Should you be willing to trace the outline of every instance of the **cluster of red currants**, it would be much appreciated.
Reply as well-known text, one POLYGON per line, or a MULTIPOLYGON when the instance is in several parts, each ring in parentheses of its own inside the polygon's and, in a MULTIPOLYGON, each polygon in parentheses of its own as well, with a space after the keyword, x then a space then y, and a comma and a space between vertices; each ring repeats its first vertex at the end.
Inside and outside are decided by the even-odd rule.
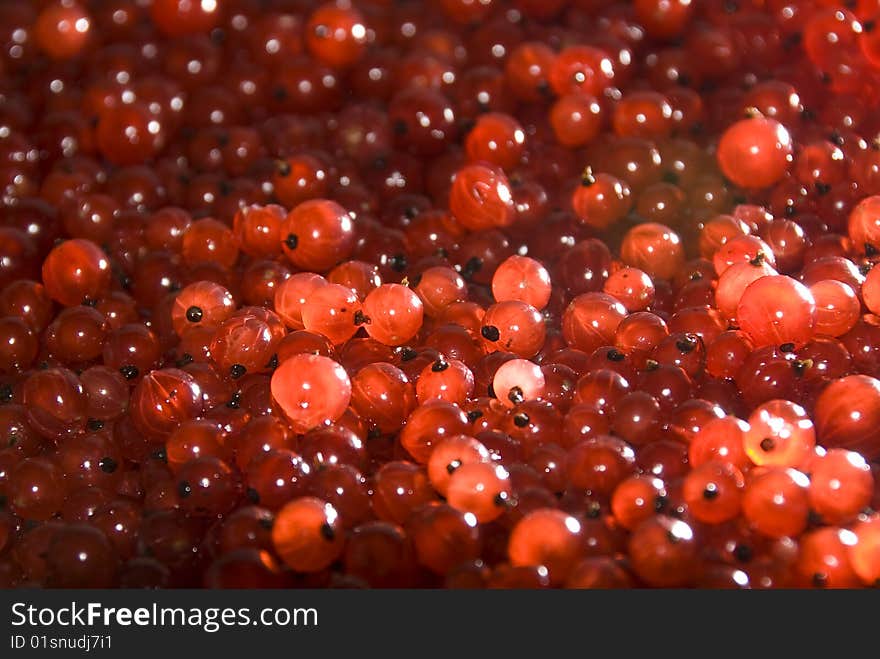
POLYGON ((0 584, 69 587, 835 587, 874 586, 880 578, 880 269, 880 122, 880 0, 404 0, 201 0, 40 0, 0 4, 0 584))

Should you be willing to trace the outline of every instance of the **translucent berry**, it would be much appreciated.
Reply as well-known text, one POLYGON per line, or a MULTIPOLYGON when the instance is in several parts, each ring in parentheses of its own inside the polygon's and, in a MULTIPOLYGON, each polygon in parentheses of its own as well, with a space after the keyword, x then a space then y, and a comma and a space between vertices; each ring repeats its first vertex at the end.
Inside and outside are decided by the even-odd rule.
POLYGON ((759 466, 802 467, 813 451, 816 441, 816 434, 812 422, 802 407, 790 401, 784 400, 773 400, 756 407, 748 419, 750 429, 745 433, 744 442, 745 450, 750 459, 759 466))
POLYGON ((449 195, 449 209, 460 223, 468 229, 476 230, 507 226, 515 219, 514 204, 509 182, 503 173, 481 164, 470 164, 456 172, 449 195))
POLYGON ((792 278, 782 275, 770 275, 756 280, 745 289, 737 307, 736 317, 740 327, 753 342, 757 346, 792 344, 796 346, 802 345, 810 339, 815 331, 816 313, 815 299, 807 288, 792 278))
POLYGON ((549 273, 543 265, 534 259, 525 256, 513 255, 504 260, 496 269, 492 279, 492 292, 496 301, 500 302, 516 300, 529 304, 540 312, 547 304, 551 296, 551 281, 549 273))
POLYGON ((511 564, 517 566, 543 566, 548 570, 551 581, 555 583, 563 583, 582 555, 583 549, 583 532, 581 523, 574 517, 558 510, 544 508, 536 510, 525 515, 512 530, 508 544, 508 556, 511 564))
POLYGON ((225 287, 210 281, 199 281, 187 286, 177 294, 171 313, 175 331, 180 337, 190 329, 198 327, 216 327, 230 316, 236 310, 233 296, 225 287))
POLYGON ((684 497, 689 509, 696 519, 707 524, 719 524, 734 519, 739 515, 744 484, 743 475, 736 467, 727 462, 712 460, 694 469, 684 478, 683 489, 684 497))
POLYGON ((433 487, 441 495, 446 496, 450 478, 463 465, 475 463, 486 462, 490 460, 490 453, 483 444, 469 435, 457 435, 444 440, 435 446, 431 453, 427 466, 427 473, 433 487))
POLYGON ((462 512, 474 515, 478 522, 485 523, 494 520, 504 513, 512 501, 510 481, 508 473, 502 466, 488 462, 477 462, 462 465, 454 471, 449 479, 447 487, 447 501, 454 508, 462 512))
POLYGON ((843 448, 859 452, 869 459, 880 455, 880 381, 872 377, 864 375, 849 375, 831 383, 822 392, 816 402, 813 417, 816 428, 818 442, 827 448, 843 448))
POLYGON ((130 411, 132 420, 139 431, 151 441, 164 442, 168 435, 183 422, 201 415, 204 404, 201 391, 198 385, 189 373, 175 368, 152 371, 144 376, 132 392, 130 411))
POLYGON ((56 2, 48 5, 40 13, 34 26, 34 33, 39 47, 51 57, 60 60, 69 59, 80 53, 88 41, 92 26, 92 21, 91 17, 82 6, 77 3, 56 2))
POLYGON ((322 286, 319 282, 301 305, 301 315, 304 328, 323 335, 334 344, 339 345, 351 338, 357 332, 359 327, 366 319, 361 308, 361 304, 356 295, 350 288, 341 285, 328 283, 322 286))
POLYGON ((530 361, 522 359, 513 359, 502 364, 495 373, 492 384, 495 395, 503 404, 509 407, 513 407, 525 401, 538 398, 542 395, 545 384, 544 376, 539 366, 530 361))
POLYGON ((313 497, 301 497, 288 503, 276 514, 272 530, 272 542, 277 554, 287 566, 299 572, 316 572, 332 564, 343 552, 345 540, 338 514, 332 505, 313 497))
POLYGON ((628 265, 642 270, 652 277, 670 280, 677 274, 684 264, 684 252, 679 235, 667 226, 655 223, 646 223, 637 226, 630 230, 626 235, 621 246, 621 259, 628 265))
POLYGON ((424 307, 421 300, 413 290, 406 286, 398 284, 384 284, 370 292, 364 300, 363 309, 365 328, 370 336, 381 343, 392 346, 401 345, 412 339, 421 329, 424 312, 424 307))
POLYGON ((289 213, 281 225, 280 236, 284 253, 293 264, 301 269, 321 273, 326 272, 338 263, 349 258, 354 250, 355 235, 351 217, 345 209, 334 201, 323 199, 314 199, 301 203, 289 213))
POLYGON ((49 296, 56 301, 66 306, 73 306, 99 299, 109 287, 111 276, 109 260, 103 250, 89 240, 74 239, 63 242, 52 250, 43 262, 42 271, 43 283, 49 296))
POLYGON ((305 41, 310 53, 317 59, 326 65, 341 68, 351 66, 359 59, 367 45, 367 29, 361 14, 355 8, 328 3, 317 8, 311 15, 305 28, 305 41))
POLYGON ((518 164, 524 148, 525 140, 525 132, 518 122, 509 115, 498 113, 488 113, 480 116, 466 138, 465 143, 466 152, 472 161, 485 161, 509 171, 518 164))
POLYGON ((439 399, 448 401, 461 406, 472 396, 474 389, 474 376, 472 370, 459 360, 453 359, 448 360, 441 358, 425 367, 419 376, 416 385, 416 394, 420 404, 432 399, 439 399))
POLYGON ((744 517, 760 534, 773 538, 798 535, 806 528, 809 511, 808 493, 809 481, 804 474, 796 470, 779 467, 773 467, 758 473, 747 483, 742 503, 744 517))
POLYGON ((815 458, 811 461, 809 470, 810 480, 809 497, 811 508, 829 523, 836 524, 849 522, 870 503, 874 490, 874 479, 870 467, 860 454, 844 449, 830 449, 823 455, 815 458))

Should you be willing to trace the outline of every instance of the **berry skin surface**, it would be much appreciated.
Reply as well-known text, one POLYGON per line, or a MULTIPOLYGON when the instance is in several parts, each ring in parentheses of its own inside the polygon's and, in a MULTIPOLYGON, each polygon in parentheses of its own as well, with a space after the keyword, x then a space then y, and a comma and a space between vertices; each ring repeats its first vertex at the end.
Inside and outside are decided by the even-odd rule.
POLYGON ((271 382, 272 396, 291 423, 294 430, 301 433, 325 423, 336 421, 344 412, 351 398, 351 382, 344 370, 338 363, 329 358, 318 355, 303 354, 294 356, 280 364, 273 374, 271 382))

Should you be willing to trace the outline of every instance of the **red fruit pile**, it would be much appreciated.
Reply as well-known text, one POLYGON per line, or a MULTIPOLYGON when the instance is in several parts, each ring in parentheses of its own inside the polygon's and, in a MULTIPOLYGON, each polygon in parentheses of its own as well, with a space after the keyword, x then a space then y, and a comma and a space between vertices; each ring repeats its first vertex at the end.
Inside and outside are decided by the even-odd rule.
POLYGON ((880 0, 478 0, 314 2, 307 0, 41 0, 0 5, 0 586, 736 587, 872 586, 880 573, 880 285, 880 135, 880 0))

